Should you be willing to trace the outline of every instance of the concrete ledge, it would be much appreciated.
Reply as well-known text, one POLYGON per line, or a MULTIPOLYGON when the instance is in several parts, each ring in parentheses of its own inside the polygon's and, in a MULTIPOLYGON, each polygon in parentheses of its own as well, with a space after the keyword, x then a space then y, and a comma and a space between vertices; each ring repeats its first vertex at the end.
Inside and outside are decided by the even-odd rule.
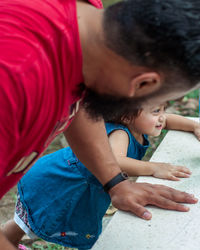
MULTIPOLYGON (((200 250, 200 202, 194 205, 190 205, 190 211, 185 213, 170 211, 149 206, 147 207, 152 213, 153 217, 151 221, 145 221, 129 213, 120 211, 116 212, 112 219, 92 249, 95 250, 157 250, 157 249, 162 250, 200 250)), ((191 169, 192 173, 191 177, 174 182, 150 177, 139 177, 137 182, 146 182, 154 184, 163 184, 184 191, 194 194, 200 201, 200 143, 192 133, 181 132, 177 131, 169 131, 162 142, 153 155, 150 161, 163 162, 167 162, 179 165, 184 165, 191 169)))

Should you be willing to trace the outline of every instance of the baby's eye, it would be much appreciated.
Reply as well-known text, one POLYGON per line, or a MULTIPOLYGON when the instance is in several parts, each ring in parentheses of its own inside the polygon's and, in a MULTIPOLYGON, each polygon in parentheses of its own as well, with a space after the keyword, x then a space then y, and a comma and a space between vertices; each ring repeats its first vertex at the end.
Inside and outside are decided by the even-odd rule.
POLYGON ((153 109, 153 113, 158 113, 162 110, 159 108, 154 110, 153 109))

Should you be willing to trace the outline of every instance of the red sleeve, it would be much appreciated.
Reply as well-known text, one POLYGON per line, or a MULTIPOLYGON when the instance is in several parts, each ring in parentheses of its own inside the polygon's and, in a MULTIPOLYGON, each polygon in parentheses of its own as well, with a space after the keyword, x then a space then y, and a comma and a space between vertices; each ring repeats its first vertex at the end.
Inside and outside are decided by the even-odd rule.
POLYGON ((19 104, 16 91, 15 90, 15 82, 14 78, 9 70, 4 67, 0 67, 0 77, 1 81, 0 86, 0 138, 0 176, 7 172, 9 167, 9 164, 14 153, 14 149, 16 148, 18 142, 19 136, 19 125, 18 106, 19 104))
POLYGON ((14 176, 7 177, 7 174, 16 163, 16 162, 20 160, 15 157, 16 153, 15 151, 19 142, 20 132, 20 121, 19 110, 20 100, 19 93, 17 93, 16 83, 15 78, 7 67, 0 65, 0 80, 1 78, 0 87, 0 146, 0 197, 6 192, 13 186, 14 186, 22 175, 23 174, 12 175, 14 176))
POLYGON ((102 9, 103 7, 102 1, 100 0, 88 0, 89 2, 97 8, 102 9))

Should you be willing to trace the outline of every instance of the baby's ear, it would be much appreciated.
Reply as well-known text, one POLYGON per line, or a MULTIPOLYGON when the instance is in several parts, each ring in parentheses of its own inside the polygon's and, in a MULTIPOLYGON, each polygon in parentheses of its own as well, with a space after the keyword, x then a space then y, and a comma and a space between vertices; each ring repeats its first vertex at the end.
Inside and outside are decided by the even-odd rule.
POLYGON ((122 122, 126 125, 130 124, 131 121, 130 117, 125 116, 123 117, 122 118, 122 122))

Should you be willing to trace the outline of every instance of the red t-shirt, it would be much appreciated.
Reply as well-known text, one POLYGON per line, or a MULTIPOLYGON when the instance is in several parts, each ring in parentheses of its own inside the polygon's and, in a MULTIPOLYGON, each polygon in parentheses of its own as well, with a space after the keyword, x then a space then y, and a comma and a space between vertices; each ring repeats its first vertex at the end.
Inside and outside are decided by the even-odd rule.
MULTIPOLYGON (((1 0, 0 3, 0 197, 2 197, 22 176, 38 157, 57 134, 67 127, 71 117, 77 112, 81 96, 77 96, 74 91, 79 83, 83 82, 82 69, 82 56, 78 30, 76 11, 76 0, 1 0)), ((102 4, 100 0, 90 0, 91 3, 98 8, 102 8, 102 4)))

